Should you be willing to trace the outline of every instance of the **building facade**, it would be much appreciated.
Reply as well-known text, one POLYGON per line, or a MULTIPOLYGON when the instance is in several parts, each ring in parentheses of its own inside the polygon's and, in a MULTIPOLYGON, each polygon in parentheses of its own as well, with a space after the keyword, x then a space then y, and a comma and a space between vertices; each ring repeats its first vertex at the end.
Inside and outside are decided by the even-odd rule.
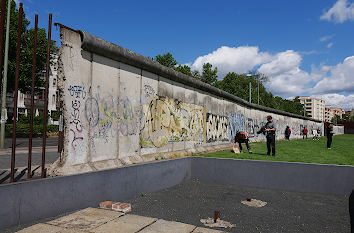
POLYGON ((331 106, 325 106, 325 122, 330 122, 332 120, 333 116, 333 112, 331 108, 331 106))
MULTIPOLYGON (((48 111, 50 115, 59 109, 58 98, 57 78, 58 62, 58 54, 52 54, 52 62, 50 66, 49 76, 48 93, 48 111)), ((20 91, 18 91, 17 110, 17 118, 18 120, 20 115, 26 115, 30 114, 31 104, 31 92, 23 93, 20 91)), ((34 116, 39 116, 39 114, 43 113, 44 107, 44 103, 45 89, 41 87, 41 91, 38 94, 34 96, 34 116)), ((14 92, 8 92, 6 98, 6 106, 7 114, 6 118, 8 122, 12 122, 13 116, 14 92)), ((51 118, 50 118, 48 124, 59 124, 51 118)), ((44 70, 41 74, 41 78, 45 79, 46 71, 44 70)))
POLYGON ((300 97, 299 98, 301 103, 305 105, 305 110, 308 116, 309 117, 318 120, 324 121, 325 119, 325 101, 321 99, 315 98, 311 98, 308 96, 302 96, 300 97))

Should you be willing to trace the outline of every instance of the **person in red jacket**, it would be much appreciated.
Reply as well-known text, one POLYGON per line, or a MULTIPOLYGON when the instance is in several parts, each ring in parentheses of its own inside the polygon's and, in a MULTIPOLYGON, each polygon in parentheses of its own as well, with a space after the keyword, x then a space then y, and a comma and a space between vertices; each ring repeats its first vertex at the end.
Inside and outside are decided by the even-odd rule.
POLYGON ((307 140, 308 129, 305 127, 304 126, 303 133, 303 140, 305 137, 305 135, 307 140))

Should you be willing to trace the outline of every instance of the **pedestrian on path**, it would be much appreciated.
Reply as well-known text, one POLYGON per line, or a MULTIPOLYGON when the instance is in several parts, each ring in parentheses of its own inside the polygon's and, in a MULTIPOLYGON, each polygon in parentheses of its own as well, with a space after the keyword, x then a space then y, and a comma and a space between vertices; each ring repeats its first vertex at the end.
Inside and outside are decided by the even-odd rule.
POLYGON ((308 128, 307 130, 306 125, 303 130, 303 139, 305 139, 305 135, 307 140, 308 128))
POLYGON ((327 149, 331 149, 332 139, 334 133, 333 130, 333 125, 334 124, 330 123, 327 128, 326 130, 327 138, 327 149))
POLYGON ((313 129, 313 140, 319 140, 319 135, 317 130, 315 129, 313 129))
POLYGON ((288 125, 285 130, 285 138, 286 140, 290 140, 291 130, 288 125))
POLYGON ((267 145, 267 154, 269 157, 271 152, 272 152, 272 156, 275 156, 275 138, 276 126, 272 119, 272 116, 267 116, 267 122, 265 126, 266 135, 267 145))

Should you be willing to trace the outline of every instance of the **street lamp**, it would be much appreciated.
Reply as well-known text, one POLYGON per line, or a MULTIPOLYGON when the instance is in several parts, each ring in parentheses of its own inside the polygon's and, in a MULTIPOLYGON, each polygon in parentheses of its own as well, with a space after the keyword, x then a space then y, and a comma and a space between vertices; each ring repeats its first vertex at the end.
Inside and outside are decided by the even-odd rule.
MULTIPOLYGON (((259 74, 256 74, 257 86, 258 84, 257 93, 258 96, 257 103, 259 106, 259 74)), ((249 102, 251 102, 251 80, 249 83, 249 102)), ((247 77, 253 77, 252 74, 247 74, 247 77)))
MULTIPOLYGON (((249 83, 249 101, 251 104, 251 90, 252 86, 251 85, 251 80, 249 83)), ((247 74, 247 77, 252 77, 252 75, 251 74, 247 74)))

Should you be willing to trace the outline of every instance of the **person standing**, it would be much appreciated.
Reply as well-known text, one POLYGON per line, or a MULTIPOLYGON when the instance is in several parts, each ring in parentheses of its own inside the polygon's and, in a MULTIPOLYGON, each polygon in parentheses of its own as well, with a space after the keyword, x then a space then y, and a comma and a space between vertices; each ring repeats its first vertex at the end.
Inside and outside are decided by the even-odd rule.
POLYGON ((269 157, 271 152, 272 152, 272 156, 275 156, 275 136, 276 128, 275 124, 272 119, 272 116, 267 116, 267 122, 265 126, 266 135, 267 145, 267 154, 269 157))
POLYGON ((285 138, 286 140, 290 140, 291 129, 290 129, 288 125, 285 130, 285 138))
POLYGON ((303 130, 303 140, 305 137, 305 135, 307 140, 308 129, 306 127, 306 125, 303 130))
POLYGON ((327 149, 331 149, 332 139, 334 133, 333 130, 333 125, 334 124, 330 123, 326 130, 327 138, 327 149))

